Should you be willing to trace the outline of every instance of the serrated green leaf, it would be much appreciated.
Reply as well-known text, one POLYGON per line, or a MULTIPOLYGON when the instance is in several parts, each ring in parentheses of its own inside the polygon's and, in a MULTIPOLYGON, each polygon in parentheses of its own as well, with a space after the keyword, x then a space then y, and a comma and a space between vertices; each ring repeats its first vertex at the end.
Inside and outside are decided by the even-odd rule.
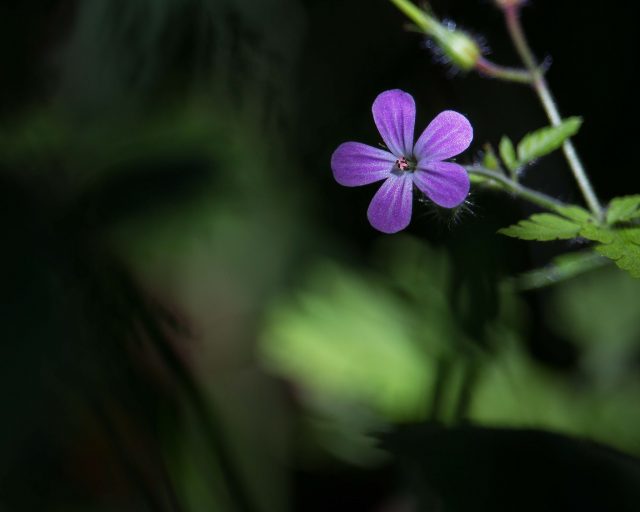
POLYGON ((601 226, 594 224, 584 224, 581 229, 579 235, 589 240, 606 244, 613 242, 615 238, 615 234, 613 230, 605 226, 601 226))
POLYGON ((518 224, 505 228, 499 230, 498 233, 508 236, 525 240, 549 241, 559 239, 570 239, 578 236, 582 226, 575 222, 566 219, 558 215, 547 213, 535 214, 528 219, 522 220, 518 224))
POLYGON ((556 208, 556 212, 564 216, 581 224, 589 222, 592 218, 591 213, 583 208, 575 205, 571 205, 569 206, 560 206, 556 208))
POLYGON ((631 196, 626 196, 614 198, 610 203, 607 212, 607 224, 613 224, 617 222, 625 222, 640 218, 640 195, 629 195, 631 196))
POLYGON ((640 227, 617 229, 611 229, 610 227, 587 224, 581 228, 580 235, 590 240, 601 243, 595 247, 596 252, 613 260, 618 267, 629 272, 633 277, 640 278, 640 227))
POLYGON ((628 228, 613 231, 613 240, 609 243, 602 244, 596 247, 597 252, 613 260, 618 267, 630 273, 633 278, 640 278, 640 228, 628 228))
POLYGON ((530 133, 525 136, 518 145, 518 159, 521 165, 528 163, 538 158, 550 153, 560 147, 566 139, 576 134, 580 128, 583 120, 579 117, 572 117, 567 119, 557 126, 551 126, 540 129, 530 133))
POLYGON ((503 136, 500 142, 499 147, 500 156, 504 163, 507 168, 511 171, 515 171, 519 166, 514 146, 511 140, 507 136, 503 136))

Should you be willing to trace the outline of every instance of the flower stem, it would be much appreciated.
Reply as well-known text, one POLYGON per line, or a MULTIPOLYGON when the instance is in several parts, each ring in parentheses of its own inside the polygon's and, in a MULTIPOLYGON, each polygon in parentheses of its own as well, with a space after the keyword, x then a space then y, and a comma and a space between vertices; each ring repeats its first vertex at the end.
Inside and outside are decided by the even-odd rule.
POLYGON ((611 260, 591 250, 582 252, 569 254, 564 256, 564 261, 561 260, 555 261, 545 267, 527 272, 509 280, 508 283, 515 286, 519 291, 525 291, 538 289, 553 285, 569 279, 581 274, 600 268, 612 263, 611 260))
POLYGON ((568 205, 553 197, 524 186, 501 173, 493 171, 477 165, 465 166, 464 168, 470 173, 487 178, 499 184, 504 188, 518 196, 545 209, 552 211, 558 211, 568 205))
POLYGON ((391 2, 413 22, 420 29, 429 35, 436 36, 444 30, 436 19, 428 15, 427 13, 420 9, 409 0, 391 0, 391 2))
POLYGON ((529 71, 520 69, 502 66, 491 61, 481 56, 475 64, 475 70, 482 75, 491 78, 507 81, 529 84, 533 83, 533 76, 529 71))
MULTIPOLYGON (((532 77, 532 86, 538 96, 549 119, 554 126, 561 124, 562 120, 556 104, 543 74, 537 64, 536 59, 528 43, 519 19, 520 5, 513 3, 503 7, 507 28, 516 49, 522 60, 532 77)), ((603 209, 595 193, 581 161, 572 142, 568 138, 563 145, 563 151, 574 176, 589 208, 598 219, 602 219, 603 209)))

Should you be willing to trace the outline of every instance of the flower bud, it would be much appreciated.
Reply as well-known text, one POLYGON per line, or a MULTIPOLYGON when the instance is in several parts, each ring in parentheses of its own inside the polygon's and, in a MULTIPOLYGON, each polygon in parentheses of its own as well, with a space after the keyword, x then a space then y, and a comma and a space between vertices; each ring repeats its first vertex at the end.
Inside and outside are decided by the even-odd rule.
POLYGON ((481 49, 474 39, 464 32, 443 24, 433 16, 426 12, 421 10, 408 0, 391 0, 422 32, 433 39, 444 55, 455 65, 461 69, 467 71, 473 69, 481 56, 481 49))
POLYGON ((435 37, 436 41, 444 53, 452 62, 456 66, 465 71, 473 69, 481 56, 481 51, 479 46, 470 36, 463 32, 455 31, 448 31, 439 37, 435 37))

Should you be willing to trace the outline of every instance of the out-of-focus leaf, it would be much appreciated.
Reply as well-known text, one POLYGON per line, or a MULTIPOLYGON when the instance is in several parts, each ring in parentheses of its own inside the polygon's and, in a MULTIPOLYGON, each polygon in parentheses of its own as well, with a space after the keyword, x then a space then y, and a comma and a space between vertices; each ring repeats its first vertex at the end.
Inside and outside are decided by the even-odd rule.
POLYGON ((586 274, 553 289, 551 297, 546 303, 546 315, 552 329, 581 348, 582 352, 581 363, 588 373, 600 381, 625 383, 629 376, 635 373, 633 362, 634 356, 640 345, 640 323, 638 319, 638 304, 640 304, 640 282, 611 267, 586 274))
POLYGON ((550 153, 560 147, 566 139, 576 134, 580 128, 583 120, 579 117, 572 117, 563 121, 560 125, 546 127, 527 134, 518 145, 518 159, 521 166, 550 153))
POLYGON ((610 203, 607 212, 607 224, 613 224, 619 222, 625 222, 640 218, 640 195, 632 195, 628 196, 614 198, 610 203))
POLYGON ((416 342, 410 329, 411 322, 402 303, 373 281, 362 279, 333 265, 323 265, 316 269, 309 284, 293 303, 283 303, 273 311, 262 344, 264 361, 273 372, 291 379, 312 394, 332 396, 340 400, 366 404, 379 414, 391 420, 415 417, 425 401, 433 369, 416 342))
MULTIPOLYGON (((271 373, 284 378, 292 384, 310 417, 307 426, 318 444, 327 452, 352 463, 367 464, 380 460, 380 453, 373 445, 369 433, 386 428, 390 422, 423 419, 432 394, 437 372, 437 355, 428 353, 422 339, 425 333, 417 329, 418 323, 413 312, 400 297, 390 291, 389 286, 371 274, 365 278, 345 268, 325 262, 314 268, 308 280, 296 295, 274 305, 269 313, 260 344, 261 360, 271 373)), ((438 316, 433 316, 434 324, 441 321, 438 316)))
POLYGON ((558 215, 547 213, 542 214, 534 214, 528 219, 522 220, 518 224, 505 228, 499 230, 498 233, 508 236, 525 240, 547 241, 561 239, 568 239, 575 238, 581 230, 581 225, 563 218, 558 215))
POLYGON ((491 426, 543 429, 599 441, 635 454, 640 454, 640 431, 636 428, 640 421, 640 411, 627 405, 637 400, 640 384, 638 380, 628 382, 616 389, 601 390, 577 385, 572 381, 536 364, 520 347, 522 342, 513 333, 512 343, 503 345, 503 350, 481 367, 474 393, 469 416, 472 421, 480 425, 491 426))

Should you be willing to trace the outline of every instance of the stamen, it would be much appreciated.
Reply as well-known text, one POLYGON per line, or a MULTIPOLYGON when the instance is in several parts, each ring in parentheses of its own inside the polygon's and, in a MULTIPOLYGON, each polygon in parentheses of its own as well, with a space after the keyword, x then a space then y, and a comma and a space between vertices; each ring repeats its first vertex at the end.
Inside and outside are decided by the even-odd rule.
POLYGON ((410 165, 406 158, 404 157, 403 157, 397 160, 396 161, 396 165, 400 170, 405 171, 410 169, 410 165))

